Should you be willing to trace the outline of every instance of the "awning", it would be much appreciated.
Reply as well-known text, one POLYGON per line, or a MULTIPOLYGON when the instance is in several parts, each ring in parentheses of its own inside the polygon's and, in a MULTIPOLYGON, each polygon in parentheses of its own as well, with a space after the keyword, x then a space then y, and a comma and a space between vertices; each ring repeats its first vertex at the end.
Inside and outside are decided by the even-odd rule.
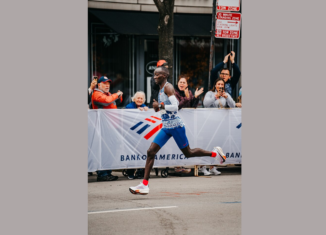
MULTIPOLYGON (((157 29, 159 17, 159 14, 155 12, 124 11, 109 10, 89 9, 89 12, 112 29, 118 33, 122 34, 145 35, 158 35, 157 29)), ((211 18, 211 14, 182 14, 174 13, 174 36, 210 36, 211 18)))

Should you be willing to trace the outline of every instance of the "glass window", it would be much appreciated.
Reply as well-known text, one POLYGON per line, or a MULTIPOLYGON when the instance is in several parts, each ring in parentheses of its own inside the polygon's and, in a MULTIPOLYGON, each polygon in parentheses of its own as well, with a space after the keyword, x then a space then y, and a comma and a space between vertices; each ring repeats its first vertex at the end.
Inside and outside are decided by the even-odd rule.
POLYGON ((159 60, 158 53, 158 38, 156 39, 144 39, 144 67, 145 77, 144 81, 145 83, 144 87, 144 91, 146 95, 146 102, 147 106, 150 102, 151 92, 151 86, 150 82, 153 75, 156 68, 157 62, 159 60))
MULTIPOLYGON (((198 107, 203 107, 203 102, 204 96, 209 89, 208 86, 209 66, 210 46, 210 37, 176 37, 175 70, 175 79, 174 83, 177 84, 178 79, 180 75, 185 75, 188 79, 188 88, 194 94, 196 89, 203 87, 204 91, 200 98, 199 102, 198 107)), ((223 40, 215 39, 215 60, 220 60, 221 57, 223 61, 223 40)), ((219 61, 213 61, 213 66, 219 61)))
POLYGON ((121 35, 116 33, 109 28, 104 25, 99 25, 92 28, 91 43, 91 67, 92 75, 98 76, 98 78, 105 76, 112 80, 110 91, 111 93, 115 93, 119 90, 123 92, 123 102, 117 102, 118 109, 122 107, 131 102, 131 86, 132 82, 130 74, 131 72, 131 37, 126 35, 121 35))

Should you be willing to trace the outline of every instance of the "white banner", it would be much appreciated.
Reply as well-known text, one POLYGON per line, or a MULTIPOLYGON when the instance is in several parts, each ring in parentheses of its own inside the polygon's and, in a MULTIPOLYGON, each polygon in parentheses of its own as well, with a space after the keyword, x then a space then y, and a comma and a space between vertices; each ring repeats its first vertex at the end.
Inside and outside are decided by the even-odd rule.
MULTIPOLYGON (((161 127, 160 112, 155 113, 153 109, 146 111, 141 111, 137 109, 112 109, 108 110, 88 110, 88 171, 92 172, 97 170, 137 168, 144 168, 147 156, 147 150, 161 127)), ((221 146, 227 158, 225 164, 237 164, 241 163, 241 109, 227 109, 201 108, 199 109, 182 109, 178 112, 186 127, 186 134, 189 142, 190 148, 200 148, 211 151, 214 146, 221 146)), ((216 158, 204 157, 185 158, 172 137, 157 154, 155 158, 154 167, 190 166, 199 165, 209 165, 220 164, 216 158)))

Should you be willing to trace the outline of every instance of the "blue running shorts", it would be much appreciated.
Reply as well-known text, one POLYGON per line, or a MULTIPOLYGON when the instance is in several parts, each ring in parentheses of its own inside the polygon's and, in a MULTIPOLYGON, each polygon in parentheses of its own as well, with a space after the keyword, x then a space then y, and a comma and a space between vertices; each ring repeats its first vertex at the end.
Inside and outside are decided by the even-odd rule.
POLYGON ((162 148, 165 144, 171 137, 172 136, 180 149, 182 149, 188 146, 189 144, 188 140, 186 136, 186 131, 184 126, 182 127, 178 127, 174 129, 164 129, 163 127, 154 139, 153 142, 157 144, 162 148))

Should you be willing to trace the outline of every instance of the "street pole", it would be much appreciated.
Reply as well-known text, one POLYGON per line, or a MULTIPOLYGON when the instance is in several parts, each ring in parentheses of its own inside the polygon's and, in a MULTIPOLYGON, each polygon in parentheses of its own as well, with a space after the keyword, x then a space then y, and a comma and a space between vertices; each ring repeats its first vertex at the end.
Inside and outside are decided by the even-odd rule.
POLYGON ((211 32, 210 50, 209 66, 209 70, 208 85, 208 91, 211 87, 211 71, 213 68, 213 59, 215 47, 215 30, 216 12, 216 6, 217 8, 216 1, 218 0, 213 0, 213 8, 212 15, 211 32))
MULTIPOLYGON (((228 52, 226 53, 231 53, 231 52, 233 49, 233 39, 229 39, 229 44, 230 48, 228 52)), ((232 64, 230 59, 229 59, 227 64, 227 68, 232 72, 232 64)))

